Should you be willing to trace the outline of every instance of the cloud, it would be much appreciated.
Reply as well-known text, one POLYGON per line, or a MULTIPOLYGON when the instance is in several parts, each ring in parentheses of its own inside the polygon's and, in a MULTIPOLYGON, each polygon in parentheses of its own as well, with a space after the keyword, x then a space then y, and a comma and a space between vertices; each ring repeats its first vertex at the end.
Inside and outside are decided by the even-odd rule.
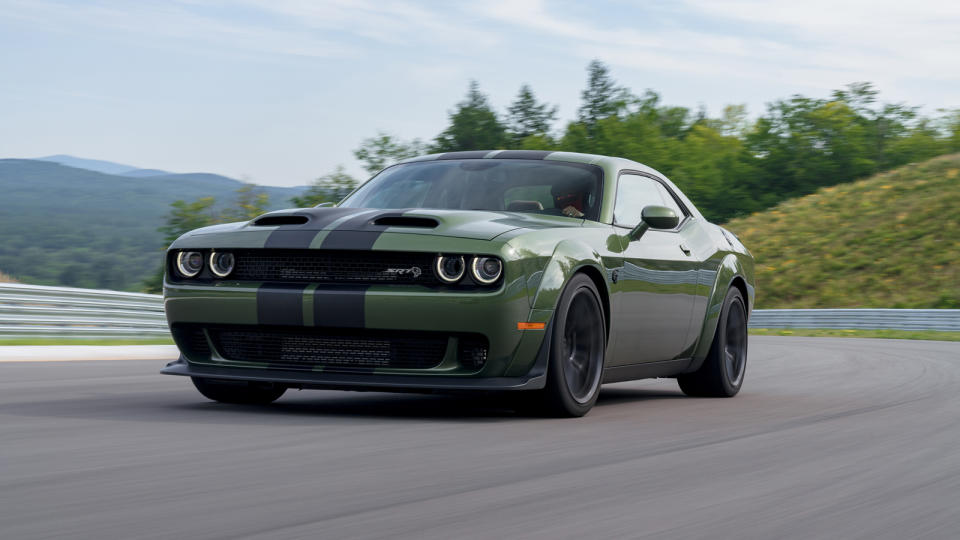
POLYGON ((755 80, 780 81, 796 88, 812 86, 830 88, 856 80, 869 80, 888 85, 905 78, 960 82, 960 4, 925 1, 912 2, 815 0, 804 1, 692 0, 646 8, 649 13, 636 13, 625 7, 620 22, 612 24, 564 13, 563 5, 539 0, 501 0, 476 5, 475 12, 492 20, 554 39, 556 44, 582 59, 598 57, 612 64, 636 69, 681 73, 694 76, 733 76, 755 80))
POLYGON ((7 2, 4 10, 5 15, 39 28, 84 36, 94 35, 107 31, 136 37, 139 44, 149 45, 151 40, 162 39, 165 46, 180 47, 195 53, 215 52, 219 54, 232 53, 243 55, 264 54, 315 57, 347 56, 356 53, 349 45, 327 39, 319 34, 247 21, 197 9, 200 4, 141 2, 129 3, 97 2, 80 5, 40 0, 7 2))

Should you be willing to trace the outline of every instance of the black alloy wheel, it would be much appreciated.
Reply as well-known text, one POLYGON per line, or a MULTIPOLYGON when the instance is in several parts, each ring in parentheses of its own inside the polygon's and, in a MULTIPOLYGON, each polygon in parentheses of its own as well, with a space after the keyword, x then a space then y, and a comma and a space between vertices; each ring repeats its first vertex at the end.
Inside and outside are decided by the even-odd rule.
POLYGON ((603 368, 606 342, 605 320, 599 294, 593 281, 584 274, 576 274, 568 283, 563 292, 555 312, 546 387, 541 398, 546 413, 552 416, 583 416, 593 407, 599 394, 603 368))
POLYGON ((686 395, 704 397, 731 397, 737 394, 742 386, 745 374, 748 348, 747 317, 745 303, 741 293, 736 287, 731 287, 725 298, 721 314, 711 347, 704 362, 696 372, 679 375, 677 379, 681 389, 686 395))

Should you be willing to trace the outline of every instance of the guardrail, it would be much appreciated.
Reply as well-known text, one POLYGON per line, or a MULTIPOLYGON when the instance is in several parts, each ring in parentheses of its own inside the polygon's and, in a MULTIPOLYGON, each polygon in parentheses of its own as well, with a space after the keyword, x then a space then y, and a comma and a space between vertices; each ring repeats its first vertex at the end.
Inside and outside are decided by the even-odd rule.
POLYGON ((0 338, 36 337, 79 338, 153 338, 170 336, 163 309, 161 296, 157 295, 101 290, 16 284, 0 284, 0 338))
POLYGON ((770 309, 768 310, 754 310, 749 322, 750 327, 756 328, 843 329, 876 329, 960 331, 960 309, 770 309))
MULTIPOLYGON (((152 338, 169 336, 169 332, 160 295, 100 290, 15 284, 0 284, 0 338, 47 336, 61 338, 152 338)), ((756 328, 882 329, 960 331, 960 309, 773 309, 753 311, 749 326, 756 328)))

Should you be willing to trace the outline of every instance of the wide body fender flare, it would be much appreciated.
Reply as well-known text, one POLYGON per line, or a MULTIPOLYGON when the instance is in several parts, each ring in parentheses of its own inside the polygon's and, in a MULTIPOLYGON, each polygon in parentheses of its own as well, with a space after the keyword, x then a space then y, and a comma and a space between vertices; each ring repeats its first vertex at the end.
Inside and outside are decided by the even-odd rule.
MULTIPOLYGON (((704 318, 701 322, 700 334, 692 356, 692 362, 684 372, 688 373, 698 370, 708 354, 717 330, 724 301, 727 293, 739 278, 745 287, 748 317, 754 303, 754 288, 752 282, 753 267, 736 254, 730 253, 724 256, 716 270, 708 299, 704 318)), ((697 320, 692 322, 697 325, 697 320)))

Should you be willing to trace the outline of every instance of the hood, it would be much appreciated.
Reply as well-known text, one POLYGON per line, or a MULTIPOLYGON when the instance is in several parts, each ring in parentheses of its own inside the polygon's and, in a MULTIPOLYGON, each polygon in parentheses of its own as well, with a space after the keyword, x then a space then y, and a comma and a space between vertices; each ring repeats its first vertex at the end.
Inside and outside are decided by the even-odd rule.
POLYGON ((481 240, 491 240, 504 233, 520 228, 533 229, 582 226, 582 220, 559 216, 546 216, 522 213, 506 212, 422 209, 373 209, 333 207, 285 210, 272 212, 259 217, 246 224, 243 228, 249 230, 322 231, 377 233, 389 232, 452 237, 481 240))

